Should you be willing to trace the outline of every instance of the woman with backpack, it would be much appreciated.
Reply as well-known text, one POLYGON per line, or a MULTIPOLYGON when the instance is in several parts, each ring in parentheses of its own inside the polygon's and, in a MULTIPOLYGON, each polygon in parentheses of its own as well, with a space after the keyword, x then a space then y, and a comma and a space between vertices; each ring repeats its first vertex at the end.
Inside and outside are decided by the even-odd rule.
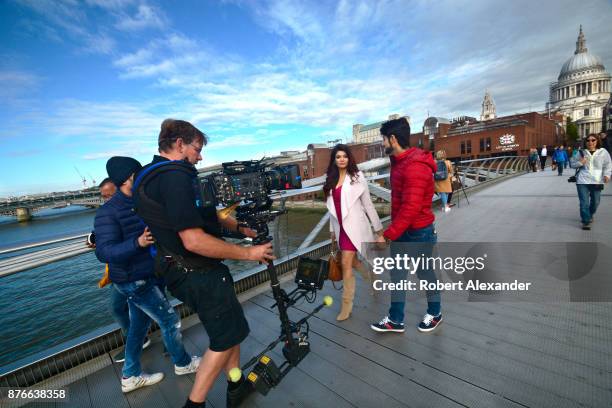
POLYGON ((451 177, 453 173, 452 163, 446 159, 446 153, 443 149, 436 152, 436 163, 437 169, 434 174, 435 186, 435 191, 439 196, 441 200, 444 212, 449 212, 451 208, 448 203, 448 196, 452 191, 451 177))
POLYGON ((594 215, 600 202, 601 193, 605 184, 609 182, 612 171, 612 160, 607 150, 603 148, 599 136, 595 134, 591 134, 584 139, 583 149, 576 149, 570 161, 570 166, 577 170, 575 176, 580 207, 580 214, 583 230, 590 230, 594 215))

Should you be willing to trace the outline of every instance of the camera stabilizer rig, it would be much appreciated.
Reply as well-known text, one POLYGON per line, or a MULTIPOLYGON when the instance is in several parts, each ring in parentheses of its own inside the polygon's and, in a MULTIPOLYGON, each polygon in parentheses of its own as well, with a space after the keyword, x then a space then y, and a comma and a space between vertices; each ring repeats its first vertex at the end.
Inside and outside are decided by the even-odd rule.
MULTIPOLYGON (((332 302, 331 297, 326 297, 324 301, 305 317, 296 322, 291 321, 288 316, 287 310, 300 299, 311 295, 313 299, 308 301, 314 302, 317 290, 322 288, 325 277, 323 273, 327 268, 320 267, 321 273, 313 273, 312 265, 308 265, 309 260, 301 258, 296 279, 298 287, 288 293, 281 288, 273 262, 268 263, 267 267, 273 296, 276 303, 272 306, 278 309, 281 326, 281 332, 278 338, 272 342, 262 351, 242 366, 243 372, 254 366, 247 378, 262 395, 266 395, 270 389, 277 385, 290 370, 299 364, 310 351, 308 319, 318 312, 325 306, 330 306, 332 302), (286 360, 279 366, 266 354, 271 351, 282 341, 283 345, 282 352, 286 360)), ((253 239, 253 244, 262 244, 273 240, 268 234, 268 223, 287 210, 280 210, 274 211, 261 209, 271 205, 271 201, 258 209, 249 205, 237 207, 237 220, 241 225, 256 230, 259 235, 253 239)))
MULTIPOLYGON (((273 262, 268 263, 267 270, 275 303, 272 307, 278 307, 281 333, 278 338, 273 341, 263 350, 241 367, 242 371, 253 368, 247 377, 257 391, 265 395, 283 379, 291 369, 299 364, 310 351, 308 319, 325 307, 331 305, 333 300, 330 296, 326 296, 323 303, 319 305, 306 316, 296 322, 290 321, 287 310, 303 297, 312 304, 316 298, 316 291, 322 289, 327 272, 325 261, 317 261, 306 258, 300 258, 295 280, 297 287, 288 293, 281 287, 273 262), (282 342, 282 352, 285 360, 279 367, 267 354, 282 342)), ((223 163, 224 172, 207 176, 200 180, 203 202, 228 206, 222 211, 228 214, 235 208, 238 225, 257 231, 257 236, 251 239, 253 246, 273 241, 267 225, 287 210, 272 210, 272 201, 269 197, 270 191, 302 188, 297 166, 284 166, 267 170, 261 161, 223 163)))

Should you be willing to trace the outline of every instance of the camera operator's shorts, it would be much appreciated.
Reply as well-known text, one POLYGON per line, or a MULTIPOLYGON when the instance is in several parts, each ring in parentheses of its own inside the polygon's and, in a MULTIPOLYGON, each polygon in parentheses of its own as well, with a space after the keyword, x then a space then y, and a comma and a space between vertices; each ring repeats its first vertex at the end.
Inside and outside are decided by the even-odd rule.
POLYGON ((186 304, 198 315, 208 334, 210 341, 209 348, 217 352, 224 351, 242 342, 248 335, 250 330, 240 303, 237 298, 233 285, 234 281, 226 265, 220 263, 207 269, 201 268, 186 272, 183 268, 172 266, 165 271, 164 277, 169 290, 172 295, 186 304))

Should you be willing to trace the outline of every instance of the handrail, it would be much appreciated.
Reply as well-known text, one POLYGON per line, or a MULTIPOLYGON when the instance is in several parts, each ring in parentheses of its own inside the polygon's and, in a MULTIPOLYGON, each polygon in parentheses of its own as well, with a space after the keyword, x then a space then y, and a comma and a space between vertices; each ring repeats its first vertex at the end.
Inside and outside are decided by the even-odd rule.
POLYGON ((41 246, 51 245, 51 244, 69 241, 79 239, 83 240, 89 234, 82 234, 78 235, 60 238, 47 241, 44 241, 11 248, 0 250, 0 255, 13 252, 34 248, 41 246))
MULTIPOLYGON (((61 373, 111 351, 122 345, 124 340, 116 323, 102 328, 97 329, 90 333, 34 355, 9 364, 0 368, 0 387, 28 387, 61 373)), ((298 250, 274 262, 279 276, 286 275, 295 269, 299 256, 322 257, 329 253, 330 247, 330 239, 298 250)), ((268 278, 265 266, 259 265, 235 275, 235 286, 237 294, 245 292, 267 282, 268 278)), ((175 300, 173 303, 182 319, 193 313, 180 302, 175 300)), ((504 179, 508 174, 481 181, 481 174, 475 177, 476 185, 487 184, 497 179, 504 179)), ((465 170, 471 169, 480 172, 481 167, 471 167, 480 160, 470 160, 465 162, 467 166, 465 170)), ((514 165, 523 164, 524 157, 510 156, 514 165)), ((504 157, 480 159, 484 161, 501 159, 504 157)), ((459 175, 465 179, 467 175, 467 170, 459 175)), ((391 218, 387 217, 382 220, 386 221, 391 218)), ((383 178, 378 175, 374 178, 383 178)))
MULTIPOLYGON (((89 333, 44 351, 0 367, 0 387, 28 387, 54 376, 111 351, 123 345, 124 341, 118 325, 114 323, 103 328, 99 328, 89 333)), ((307 256, 313 258, 319 258, 329 254, 331 247, 331 241, 327 240, 297 251, 274 262, 278 277, 286 275, 295 270, 300 256, 307 256)), ((234 286, 237 294, 243 293, 269 281, 266 265, 260 265, 235 275, 234 286)), ((172 305, 177 309, 177 313, 182 319, 194 313, 178 300, 173 300, 172 305)), ((152 331, 160 330, 157 325, 153 325, 152 331)))
MULTIPOLYGON (((505 174, 508 164, 512 163, 516 166, 521 160, 526 160, 526 156, 501 156, 495 157, 466 160, 461 161, 456 164, 462 183, 467 190, 475 185, 465 185, 466 178, 473 180, 477 184, 493 180, 505 174), (496 161, 500 161, 495 172, 495 177, 491 177, 491 170, 496 161), (500 167, 507 159, 508 161, 504 167, 504 174, 499 174, 500 167), (486 164, 487 175, 480 174, 485 170, 484 164, 486 164)), ((52 257, 45 258, 41 257, 36 261, 28 260, 28 255, 23 255, 21 261, 8 263, 6 259, 0 260, 0 277, 20 272, 85 253, 92 250, 84 246, 71 248, 68 250, 52 257)), ((276 192, 270 195, 273 200, 284 199, 293 196, 316 192, 322 189, 323 178, 315 184, 299 190, 291 190, 276 192)), ((32 244, 20 247, 3 250, 0 254, 14 252, 26 249, 34 248, 60 242, 78 239, 84 239, 86 235, 79 235, 55 240, 32 244)), ((368 177, 368 180, 376 180, 388 177, 388 173, 368 177)), ((377 166, 374 171, 379 170, 384 167, 377 166)))

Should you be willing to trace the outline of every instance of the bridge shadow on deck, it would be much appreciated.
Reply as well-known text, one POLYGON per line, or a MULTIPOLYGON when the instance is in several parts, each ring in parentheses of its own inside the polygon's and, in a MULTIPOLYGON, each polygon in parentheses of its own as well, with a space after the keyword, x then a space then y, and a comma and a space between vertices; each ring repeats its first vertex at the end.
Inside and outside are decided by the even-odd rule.
MULTIPOLYGON (((419 334, 415 328, 426 307, 424 299, 409 294, 406 309, 406 333, 375 334, 368 325, 386 315, 389 299, 383 294, 370 295, 367 284, 359 277, 353 316, 345 322, 336 322, 341 295, 327 284, 317 302, 327 293, 335 297, 335 304, 311 319, 311 354, 266 396, 254 395, 242 406, 255 407, 542 407, 612 406, 612 306, 608 303, 443 303, 445 321, 435 334, 419 334)), ((594 241, 611 244, 612 204, 609 197, 603 197, 594 230, 586 233, 578 228, 578 205, 574 185, 548 171, 523 176, 500 183, 470 196, 470 207, 463 201, 448 214, 436 214, 440 241, 510 241, 551 242, 594 241)), ((169 357, 164 357, 159 340, 143 353, 143 370, 162 371, 167 375, 161 383, 123 395, 120 390, 121 364, 111 364, 107 354, 105 367, 67 386, 70 396, 69 403, 58 403, 57 407, 181 407, 194 381, 194 375, 176 377, 169 357)), ((269 293, 265 292, 245 301, 244 307, 252 332, 242 348, 241 361, 246 361, 278 335, 279 323, 269 293)), ((189 352, 199 354, 207 347, 208 337, 199 323, 184 330, 184 341, 189 352)), ((225 379, 219 379, 209 396, 208 406, 225 407, 225 379)), ((303 304, 289 313, 295 321, 311 309, 311 305, 303 304)), ((270 354, 280 362, 280 351, 270 354)))

